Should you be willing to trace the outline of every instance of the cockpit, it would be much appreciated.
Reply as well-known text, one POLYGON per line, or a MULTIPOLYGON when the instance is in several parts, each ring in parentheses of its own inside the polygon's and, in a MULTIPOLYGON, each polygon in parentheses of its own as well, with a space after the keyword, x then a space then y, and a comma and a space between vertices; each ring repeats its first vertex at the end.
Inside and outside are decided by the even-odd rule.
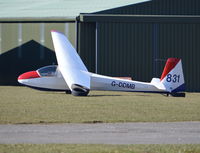
POLYGON ((52 77, 57 75, 57 67, 59 66, 55 65, 49 65, 51 66, 46 66, 39 69, 37 71, 41 77, 52 77))

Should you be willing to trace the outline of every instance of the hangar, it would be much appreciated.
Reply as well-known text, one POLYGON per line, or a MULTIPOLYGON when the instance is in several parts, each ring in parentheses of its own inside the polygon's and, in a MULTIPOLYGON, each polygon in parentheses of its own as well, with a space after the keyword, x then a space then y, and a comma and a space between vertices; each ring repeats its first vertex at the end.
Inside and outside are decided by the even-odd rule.
MULTIPOLYGON (((13 3, 11 8, 7 1, 4 2, 5 8, 9 6, 10 10, 9 9, 2 11, 5 13, 0 13, 0 43, 0 48, 1 52, 0 59, 0 68, 1 72, 0 79, 0 84, 16 84, 15 80, 18 74, 25 71, 35 69, 42 66, 56 63, 55 55, 52 51, 53 49, 49 32, 53 28, 66 33, 75 47, 90 71, 113 76, 130 76, 136 80, 149 81, 153 76, 159 77, 165 62, 168 57, 182 57, 187 91, 200 91, 200 85, 198 82, 200 75, 200 65, 199 61, 200 55, 200 45, 198 41, 200 38, 200 21, 199 12, 200 2, 197 0, 144 0, 108 1, 96 0, 91 2, 88 0, 71 2, 54 0, 50 2, 46 1, 41 2, 34 0, 35 3, 31 6, 28 5, 16 7, 13 3), (4 48, 4 44, 15 44, 10 48, 4 48), (5 69, 5 64, 9 66, 9 70, 5 69), (58 2, 62 4, 57 6, 58 2)), ((26 1, 20 0, 21 4, 26 1)))

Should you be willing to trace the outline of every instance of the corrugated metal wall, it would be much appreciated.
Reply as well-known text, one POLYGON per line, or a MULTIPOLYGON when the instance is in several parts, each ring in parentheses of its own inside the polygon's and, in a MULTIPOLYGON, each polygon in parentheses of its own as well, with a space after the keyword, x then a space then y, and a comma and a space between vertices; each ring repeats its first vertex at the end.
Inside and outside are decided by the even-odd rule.
POLYGON ((88 24, 82 23, 80 22, 78 26, 78 41, 77 48, 78 52, 82 59, 84 63, 90 72, 95 72, 95 49, 96 43, 95 34, 96 24, 94 23, 86 23, 88 24))
MULTIPOLYGON (((181 58, 183 61, 183 65, 186 83, 187 90, 190 91, 200 91, 200 83, 199 85, 200 77, 200 60, 199 62, 200 54, 200 42, 199 44, 200 36, 200 24, 159 24, 158 27, 158 56, 157 54, 158 59, 161 59, 165 57, 169 57, 172 56, 181 58)), ((160 67, 158 67, 158 70, 160 70, 160 67)))
POLYGON ((40 67, 57 63, 53 47, 50 31, 53 29, 59 30, 69 36, 70 41, 75 44, 75 23, 0 23, 0 85, 18 85, 17 80, 18 75, 27 71, 38 69, 40 67))
POLYGON ((98 23, 98 28, 99 28, 97 41, 98 39, 98 73, 103 74, 114 76, 130 76, 135 79, 145 81, 151 79, 153 72, 153 52, 152 33, 153 31, 152 24, 144 24, 140 23, 136 24, 130 23, 98 23))
MULTIPOLYGON (((81 37, 87 39, 87 34, 89 34, 89 38, 95 38, 95 42, 90 40, 93 44, 90 44, 88 40, 79 46, 83 46, 81 50, 82 54, 81 55, 85 62, 89 63, 87 58, 92 56, 92 63, 88 64, 90 70, 94 70, 101 74, 116 76, 131 76, 134 80, 150 81, 153 76, 160 77, 167 58, 170 57, 177 57, 182 59, 187 91, 200 91, 200 84, 198 83, 200 79, 200 64, 199 60, 200 56, 200 43, 198 42, 200 39, 200 23, 188 22, 176 23, 176 20, 167 23, 163 22, 142 23, 120 22, 103 22, 101 19, 101 22, 84 22, 80 25, 84 27, 84 32, 87 28, 87 32, 81 37), (93 24, 93 28, 91 28, 91 24, 93 24), (96 31, 94 28, 96 23, 96 31)), ((97 14, 128 14, 151 15, 200 15, 200 0, 153 0, 151 1, 137 4, 94 13, 97 14)), ((79 42, 83 41, 81 38, 79 42)))
POLYGON ((138 14, 142 15, 146 14, 151 15, 199 15, 200 13, 200 1, 198 0, 151 0, 153 1, 146 2, 128 6, 123 7, 115 9, 106 10, 106 11, 97 12, 97 14, 138 14))
POLYGON ((64 33, 68 36, 73 45, 75 45, 75 23, 0 23, 0 54, 4 53, 31 40, 35 40, 36 41, 44 46, 48 47, 48 48, 53 50, 53 46, 50 32, 53 28, 64 33))
MULTIPOLYGON (((181 58, 183 62, 183 67, 185 75, 185 79, 187 88, 187 91, 200 91, 200 84, 196 82, 198 82, 200 75, 200 65, 199 61, 200 55, 200 43, 198 42, 200 39, 200 24, 190 23, 186 24, 174 23, 140 23, 122 22, 124 23, 116 22, 97 22, 97 32, 95 32, 96 36, 96 42, 92 41, 96 46, 90 44, 91 40, 84 42, 84 48, 80 51, 82 51, 82 57, 87 64, 88 59, 91 63, 91 56, 93 62, 88 65, 89 69, 96 70, 96 65, 94 59, 97 54, 97 73, 102 74, 113 76, 130 76, 136 80, 147 81, 151 81, 152 77, 160 77, 161 74, 166 61, 168 57, 174 57, 181 58), (89 52, 88 53, 87 48, 89 48, 89 52)), ((89 37, 94 39, 94 26, 93 24, 93 30, 91 31, 87 29, 87 34, 93 35, 93 37, 89 37)), ((85 28, 87 27, 87 23, 85 23, 85 28)))

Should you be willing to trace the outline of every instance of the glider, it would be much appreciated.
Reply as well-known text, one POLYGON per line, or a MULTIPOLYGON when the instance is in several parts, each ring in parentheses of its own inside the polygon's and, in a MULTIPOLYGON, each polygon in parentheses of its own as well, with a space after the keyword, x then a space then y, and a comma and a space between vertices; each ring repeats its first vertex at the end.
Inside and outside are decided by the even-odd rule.
POLYGON ((89 72, 74 48, 67 38, 64 34, 54 30, 51 31, 53 43, 55 49, 56 57, 58 62, 58 66, 54 65, 43 67, 35 71, 26 72, 18 77, 18 82, 26 86, 37 89, 41 90, 54 91, 64 91, 67 93, 71 93, 75 96, 87 96, 90 90, 116 91, 135 92, 157 93, 166 94, 168 95, 185 97, 185 84, 183 72, 181 59, 177 58, 168 58, 162 74, 160 78, 154 78, 149 82, 143 82, 113 77, 101 75, 89 72))

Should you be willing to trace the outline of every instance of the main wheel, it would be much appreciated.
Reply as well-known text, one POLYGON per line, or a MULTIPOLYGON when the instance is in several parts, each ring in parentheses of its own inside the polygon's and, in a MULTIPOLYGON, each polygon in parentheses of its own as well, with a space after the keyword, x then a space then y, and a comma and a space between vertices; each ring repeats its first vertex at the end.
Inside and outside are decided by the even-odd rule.
POLYGON ((73 84, 72 87, 72 95, 77 96, 87 96, 89 92, 89 91, 90 90, 85 87, 75 84, 73 84))

